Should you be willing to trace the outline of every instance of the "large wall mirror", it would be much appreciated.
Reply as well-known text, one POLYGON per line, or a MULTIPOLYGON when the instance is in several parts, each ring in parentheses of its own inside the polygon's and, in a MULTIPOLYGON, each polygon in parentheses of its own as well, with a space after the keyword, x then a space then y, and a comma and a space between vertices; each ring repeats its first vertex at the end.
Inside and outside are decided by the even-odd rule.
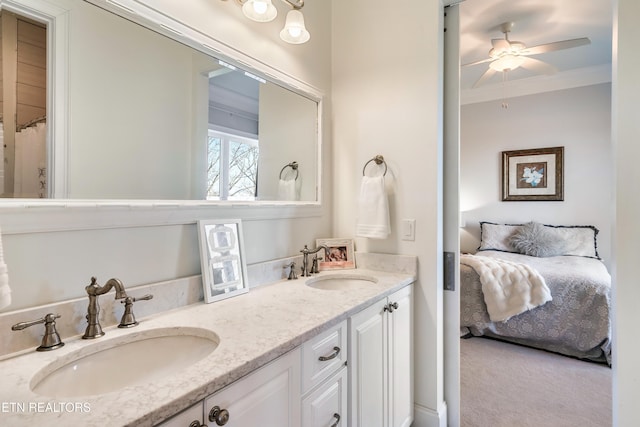
MULTIPOLYGON (((295 88, 287 81, 276 79, 262 70, 247 67, 224 55, 213 55, 191 46, 183 34, 172 38, 139 15, 134 21, 104 8, 110 7, 107 1, 66 0, 67 68, 67 87, 46 89, 46 93, 56 96, 65 91, 67 95, 66 104, 47 100, 48 111, 28 119, 34 123, 15 123, 3 114, 4 137, 11 145, 2 155, 14 157, 5 162, 7 175, 17 169, 34 177, 13 176, 3 182, 4 198, 43 198, 84 200, 141 200, 206 201, 213 203, 253 202, 320 203, 320 143, 321 95, 298 84, 295 88), (39 126, 53 126, 61 122, 49 119, 63 114, 67 131, 62 136, 51 129, 44 131, 39 156, 28 162, 17 158, 14 153, 20 146, 23 134, 39 126), (22 184, 28 180, 33 180, 33 188, 22 184)), ((12 0, 13 7, 3 7, 1 14, 48 28, 31 15, 20 16, 19 3, 33 5, 39 2, 12 0)), ((57 64, 61 68, 54 48, 40 53, 57 64)), ((20 85, 27 71, 17 66, 16 85, 20 85)), ((3 82, 5 100, 8 86, 3 82)))

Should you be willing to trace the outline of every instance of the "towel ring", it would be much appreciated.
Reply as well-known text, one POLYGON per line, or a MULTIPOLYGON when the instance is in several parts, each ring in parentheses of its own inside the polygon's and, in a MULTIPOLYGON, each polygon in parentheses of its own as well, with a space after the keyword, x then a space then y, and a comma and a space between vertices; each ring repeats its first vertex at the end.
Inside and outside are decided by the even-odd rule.
POLYGON ((296 172, 296 176, 295 176, 294 180, 297 180, 299 175, 298 164, 296 161, 294 161, 284 166, 281 170, 279 175, 279 179, 282 179, 282 175, 286 168, 289 167, 296 172))
POLYGON ((365 176, 365 172, 366 168, 369 163, 374 162, 378 165, 384 164, 385 169, 384 170, 383 176, 385 176, 387 172, 387 164, 382 155, 376 155, 375 157, 366 162, 363 168, 363 176, 365 176))

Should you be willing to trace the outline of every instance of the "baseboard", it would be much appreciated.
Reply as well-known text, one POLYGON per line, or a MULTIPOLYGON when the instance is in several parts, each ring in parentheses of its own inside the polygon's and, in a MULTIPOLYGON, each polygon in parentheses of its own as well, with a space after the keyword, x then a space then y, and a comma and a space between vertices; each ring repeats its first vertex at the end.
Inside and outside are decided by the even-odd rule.
POLYGON ((414 404, 414 421, 411 427, 447 427, 447 409, 446 402, 442 402, 437 411, 430 408, 425 407, 418 404, 414 404))

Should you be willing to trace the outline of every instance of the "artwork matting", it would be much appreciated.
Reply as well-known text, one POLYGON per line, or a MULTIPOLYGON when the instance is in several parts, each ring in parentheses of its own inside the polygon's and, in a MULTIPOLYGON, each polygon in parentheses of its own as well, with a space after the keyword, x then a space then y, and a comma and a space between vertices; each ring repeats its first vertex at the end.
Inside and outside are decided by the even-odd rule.
POLYGON ((564 201, 563 182, 563 171, 564 147, 543 148, 506 151, 502 151, 502 201, 564 201))

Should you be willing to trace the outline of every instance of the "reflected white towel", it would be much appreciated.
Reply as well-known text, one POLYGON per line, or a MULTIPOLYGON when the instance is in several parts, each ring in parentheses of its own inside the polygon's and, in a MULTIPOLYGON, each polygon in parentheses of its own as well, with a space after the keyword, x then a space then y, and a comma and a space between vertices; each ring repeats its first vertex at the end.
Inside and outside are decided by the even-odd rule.
POLYGON ((356 236, 381 239, 386 238, 390 233, 390 225, 388 201, 385 186, 384 176, 369 177, 363 175, 358 203, 358 215, 356 227, 356 236))
POLYGON ((297 200, 296 187, 296 180, 292 179, 286 180, 280 179, 278 186, 278 200, 293 201, 297 200))
POLYGON ((1 233, 0 229, 0 309, 7 307, 11 304, 11 291, 9 287, 7 269, 4 259, 2 246, 1 233))

